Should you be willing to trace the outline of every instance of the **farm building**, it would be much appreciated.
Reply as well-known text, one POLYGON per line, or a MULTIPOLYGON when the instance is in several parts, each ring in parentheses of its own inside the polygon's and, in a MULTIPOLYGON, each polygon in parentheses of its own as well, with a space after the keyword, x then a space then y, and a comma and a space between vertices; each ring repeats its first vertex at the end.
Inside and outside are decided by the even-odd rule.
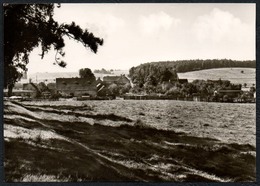
POLYGON ((37 85, 31 82, 29 83, 24 83, 23 86, 23 90, 28 91, 32 91, 33 93, 29 96, 31 97, 35 97, 40 94, 39 87, 38 89, 37 85))
POLYGON ((241 90, 219 90, 218 93, 221 97, 222 96, 226 95, 233 98, 238 97, 244 92, 241 90))
POLYGON ((177 81, 181 84, 183 84, 188 83, 188 79, 178 79, 177 81))
POLYGON ((97 84, 96 80, 92 81, 87 80, 89 79, 83 78, 56 78, 56 87, 57 91, 63 95, 68 96, 96 96, 97 94, 97 84))
POLYGON ((122 76, 107 76, 103 77, 103 82, 107 84, 111 84, 116 83, 114 84, 121 85, 130 84, 130 80, 124 75, 120 75, 122 76))

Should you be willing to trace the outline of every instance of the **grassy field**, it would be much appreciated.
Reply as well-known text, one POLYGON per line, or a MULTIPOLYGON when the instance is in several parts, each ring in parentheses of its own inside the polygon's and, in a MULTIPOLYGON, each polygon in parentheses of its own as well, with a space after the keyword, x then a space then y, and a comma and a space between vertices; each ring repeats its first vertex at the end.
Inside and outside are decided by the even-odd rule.
POLYGON ((191 82, 196 79, 202 79, 206 80, 208 79, 213 80, 217 80, 221 78, 223 80, 230 80, 231 82, 232 83, 237 84, 241 84, 243 85, 245 83, 250 86, 253 84, 256 84, 256 78, 255 80, 256 74, 255 69, 253 68, 218 68, 216 69, 212 69, 196 71, 183 73, 178 73, 179 78, 184 78, 188 79, 189 82, 191 82), (243 73, 240 72, 243 71, 243 73))
POLYGON ((132 100, 114 100, 112 101, 88 101, 24 102, 20 103, 14 102, 4 102, 4 117, 5 161, 4 159, 5 178, 7 182, 28 181, 141 181, 147 182, 156 181, 163 181, 182 182, 189 181, 224 182, 255 181, 255 145, 255 104, 233 104, 171 101, 167 100, 140 101, 132 100))

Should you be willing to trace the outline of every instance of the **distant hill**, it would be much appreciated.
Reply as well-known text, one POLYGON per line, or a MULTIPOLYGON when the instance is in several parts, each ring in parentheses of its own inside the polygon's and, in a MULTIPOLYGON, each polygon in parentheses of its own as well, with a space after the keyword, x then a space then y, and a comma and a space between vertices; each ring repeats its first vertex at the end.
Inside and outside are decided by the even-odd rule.
MULTIPOLYGON (((79 73, 77 72, 40 72, 42 73, 38 73, 28 74, 28 78, 27 79, 23 79, 18 83, 24 83, 29 81, 29 78, 31 78, 33 82, 44 82, 44 81, 48 83, 53 82, 55 82, 55 79, 58 78, 66 78, 79 77, 79 73)), ((94 73, 94 74, 96 78, 100 77, 101 79, 105 76, 117 76, 123 74, 128 75, 129 71, 127 70, 114 70, 112 74, 108 74, 94 73)))
POLYGON ((212 69, 195 71, 182 73, 178 73, 179 78, 184 79, 188 79, 189 82, 191 82, 196 79, 200 79, 207 80, 207 79, 214 80, 222 79, 223 80, 228 80, 232 82, 230 83, 237 84, 241 84, 243 85, 245 83, 250 86, 253 84, 256 84, 256 72, 255 68, 218 68, 216 69, 212 69), (243 73, 240 72, 243 71, 243 73))

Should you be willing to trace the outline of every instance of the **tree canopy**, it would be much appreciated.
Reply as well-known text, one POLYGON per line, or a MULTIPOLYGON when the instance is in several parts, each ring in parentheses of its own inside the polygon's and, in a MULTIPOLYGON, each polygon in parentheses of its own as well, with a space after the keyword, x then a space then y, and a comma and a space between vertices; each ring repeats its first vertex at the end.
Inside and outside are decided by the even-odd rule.
POLYGON ((90 81, 94 81, 96 79, 94 74, 92 73, 91 69, 88 68, 84 68, 79 70, 79 74, 80 78, 85 78, 89 80, 90 81))
MULTIPOLYGON (((64 36, 68 37, 82 43, 84 47, 89 47, 92 52, 96 53, 99 46, 103 44, 103 39, 96 37, 86 29, 84 30, 73 22, 70 24, 60 24, 53 19, 55 4, 4 4, 4 80, 4 87, 12 90, 14 84, 22 77, 22 71, 28 70, 25 68, 29 62, 29 55, 35 47, 41 47, 42 52, 41 57, 43 58, 46 53, 53 48, 56 52, 55 63, 62 67, 66 67, 66 62, 60 59, 60 56, 64 56, 63 48, 65 47, 64 36)), ((57 4, 57 8, 61 7, 57 4)))
POLYGON ((174 81, 178 79, 178 76, 176 71, 175 68, 171 67, 167 67, 162 65, 155 65, 152 63, 146 63, 148 64, 143 64, 136 67, 132 67, 129 71, 129 75, 133 82, 133 83, 137 85, 141 88, 143 87, 143 85, 147 86, 152 85, 150 86, 155 86, 162 83, 166 81, 168 82, 170 81, 174 81))

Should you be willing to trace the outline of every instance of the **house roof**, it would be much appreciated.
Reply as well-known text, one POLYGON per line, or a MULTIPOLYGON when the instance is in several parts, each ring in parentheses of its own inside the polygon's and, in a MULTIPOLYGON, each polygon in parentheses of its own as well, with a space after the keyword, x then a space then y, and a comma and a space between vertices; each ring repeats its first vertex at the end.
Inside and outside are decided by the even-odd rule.
POLYGON ((102 82, 101 78, 99 76, 96 81, 99 83, 102 82))
POLYGON ((56 78, 56 83, 57 85, 64 84, 77 84, 84 85, 88 85, 96 83, 96 80, 92 80, 92 81, 85 78, 56 78))
POLYGON ((121 76, 105 76, 104 78, 103 76, 103 81, 118 81, 120 77, 121 76))
POLYGON ((103 81, 106 82, 118 82, 118 81, 126 79, 126 80, 130 82, 130 80, 123 74, 124 75, 116 76, 107 76, 103 77, 103 81))

